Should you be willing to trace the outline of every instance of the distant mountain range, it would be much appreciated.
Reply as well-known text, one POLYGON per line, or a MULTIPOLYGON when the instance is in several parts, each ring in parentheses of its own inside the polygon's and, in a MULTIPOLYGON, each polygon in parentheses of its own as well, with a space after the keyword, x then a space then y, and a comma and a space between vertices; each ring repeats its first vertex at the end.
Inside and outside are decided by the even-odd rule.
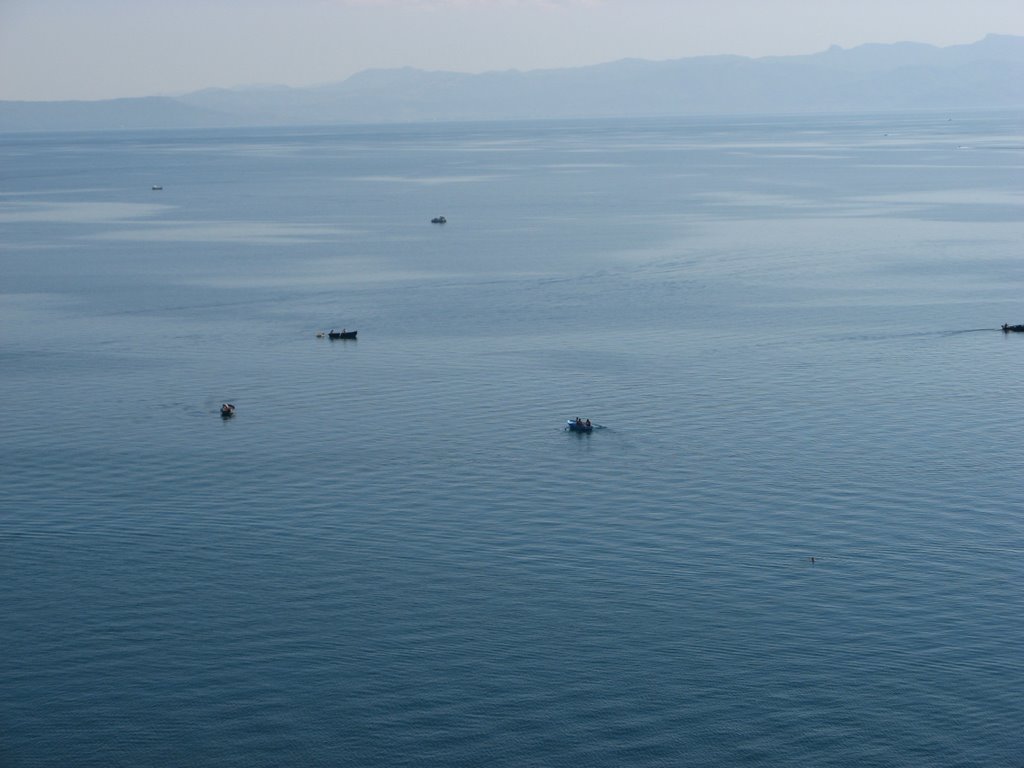
POLYGON ((818 54, 783 57, 710 56, 664 61, 630 59, 593 66, 550 70, 494 72, 479 74, 423 71, 410 68, 365 71, 333 85, 304 88, 278 86, 232 89, 208 89, 181 96, 57 102, 0 101, 0 131, 81 130, 339 124, 721 114, 766 114, 1024 108, 1024 36, 989 35, 977 43, 942 48, 919 43, 869 44, 850 49, 833 48, 818 54))

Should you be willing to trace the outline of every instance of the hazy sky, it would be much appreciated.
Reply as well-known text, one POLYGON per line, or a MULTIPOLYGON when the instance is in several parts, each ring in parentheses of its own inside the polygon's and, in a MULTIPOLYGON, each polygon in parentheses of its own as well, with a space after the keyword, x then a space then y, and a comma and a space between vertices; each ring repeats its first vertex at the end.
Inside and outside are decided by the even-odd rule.
POLYGON ((942 46, 974 42, 990 32, 1024 36, 1024 0, 0 0, 0 99, 89 99, 177 93, 208 87, 267 83, 306 85, 336 82, 366 68, 403 66, 469 72, 578 66, 632 57, 659 60, 724 53, 754 56, 816 53, 834 44, 849 48, 866 42, 918 41, 942 46))

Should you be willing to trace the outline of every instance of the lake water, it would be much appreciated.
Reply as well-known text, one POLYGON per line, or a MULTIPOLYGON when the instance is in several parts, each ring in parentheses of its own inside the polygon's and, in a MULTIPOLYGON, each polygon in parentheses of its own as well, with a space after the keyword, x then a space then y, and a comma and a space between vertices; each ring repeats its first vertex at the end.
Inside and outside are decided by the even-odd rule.
POLYGON ((998 332, 1000 323, 1024 323, 1024 116, 935 114, 0 136, 0 765, 9 766, 997 766, 1024 766, 1024 488, 1016 464, 1022 431, 1024 335, 998 332), (575 415, 600 425, 588 436, 563 431, 575 415), (358 341, 317 339, 328 328, 358 329, 358 341), (218 417, 221 401, 238 406, 233 420, 218 417))

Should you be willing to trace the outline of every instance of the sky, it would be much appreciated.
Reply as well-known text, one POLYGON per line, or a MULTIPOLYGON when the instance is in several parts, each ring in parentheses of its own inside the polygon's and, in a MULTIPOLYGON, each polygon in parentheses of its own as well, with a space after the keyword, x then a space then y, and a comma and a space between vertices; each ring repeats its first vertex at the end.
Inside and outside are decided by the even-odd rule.
POLYGON ((1024 35, 1024 0, 0 0, 0 100, 98 99, 184 93, 204 88, 273 84, 301 86, 335 83, 365 69, 405 67, 473 73, 511 69, 528 70, 590 65, 628 58, 662 60, 728 53, 753 57, 817 53, 835 45, 848 48, 866 43, 919 42, 942 46, 972 43, 991 33, 1024 35))

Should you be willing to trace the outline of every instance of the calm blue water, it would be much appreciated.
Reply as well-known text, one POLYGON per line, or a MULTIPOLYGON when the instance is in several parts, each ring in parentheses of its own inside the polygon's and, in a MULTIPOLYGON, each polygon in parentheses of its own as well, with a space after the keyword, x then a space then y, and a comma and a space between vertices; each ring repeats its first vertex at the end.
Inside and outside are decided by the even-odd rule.
POLYGON ((3 766, 1024 766, 1024 491, 1019 472, 1024 335, 994 331, 1001 322, 1024 323, 1024 118, 1007 114, 618 122, 0 136, 0 761, 3 766), (603 426, 588 436, 563 432, 564 420, 580 414, 603 426), (359 329, 358 342, 318 340, 317 330, 359 329), (222 400, 237 404, 234 420, 217 416, 222 400))

